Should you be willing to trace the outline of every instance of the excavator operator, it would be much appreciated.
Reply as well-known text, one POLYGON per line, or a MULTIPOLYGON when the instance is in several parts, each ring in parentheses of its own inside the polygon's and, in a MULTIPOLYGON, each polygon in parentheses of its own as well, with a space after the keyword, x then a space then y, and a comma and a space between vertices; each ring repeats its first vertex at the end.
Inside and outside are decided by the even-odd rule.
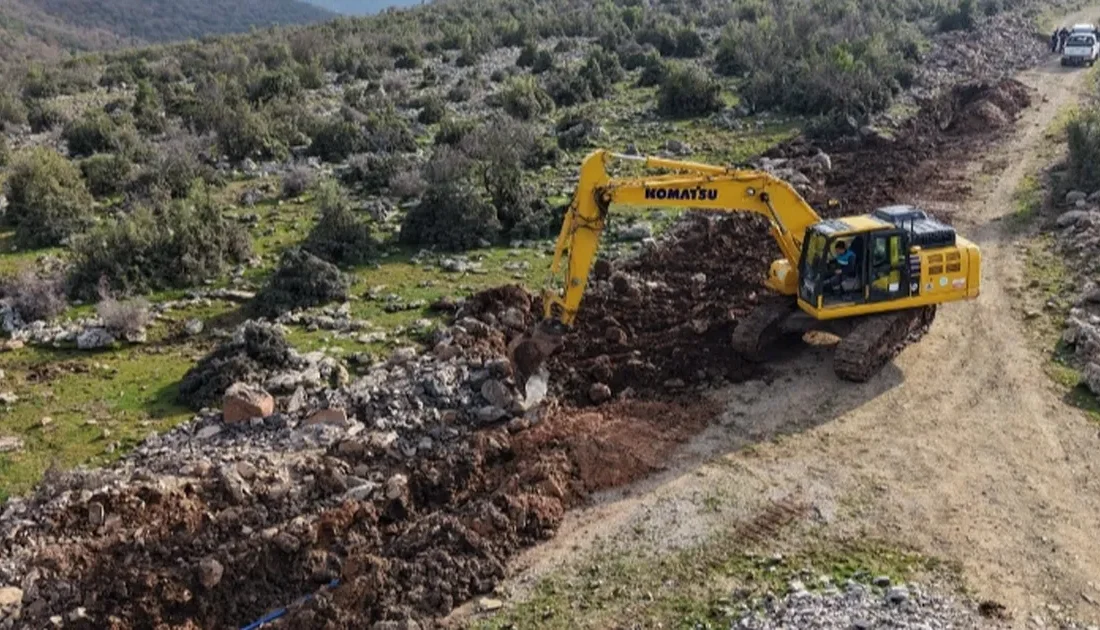
POLYGON ((837 293, 841 293, 850 288, 853 282, 858 280, 857 265, 857 260, 855 252, 848 245, 845 241, 841 240, 836 243, 832 254, 833 264, 835 270, 834 275, 828 282, 830 288, 837 293))

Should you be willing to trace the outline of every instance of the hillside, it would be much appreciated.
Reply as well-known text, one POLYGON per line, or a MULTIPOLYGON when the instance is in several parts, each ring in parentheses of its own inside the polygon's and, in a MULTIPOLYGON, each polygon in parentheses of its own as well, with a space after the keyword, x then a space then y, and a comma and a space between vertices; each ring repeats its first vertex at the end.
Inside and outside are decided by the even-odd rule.
POLYGON ((226 33, 245 32, 252 28, 317 22, 333 17, 332 13, 298 0, 2 0, 0 7, 0 61, 17 62, 54 59, 69 53, 121 47, 134 44, 173 41, 226 33))
POLYGON ((309 3, 335 13, 346 15, 373 15, 391 7, 404 8, 421 4, 420 0, 303 0, 309 3))

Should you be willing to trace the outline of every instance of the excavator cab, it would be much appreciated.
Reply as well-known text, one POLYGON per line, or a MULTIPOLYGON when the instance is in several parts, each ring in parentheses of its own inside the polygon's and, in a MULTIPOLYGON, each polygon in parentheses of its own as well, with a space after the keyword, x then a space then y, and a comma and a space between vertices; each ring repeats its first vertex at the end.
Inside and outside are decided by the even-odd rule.
POLYGON ((919 250, 911 247, 909 231, 896 225, 865 216, 825 221, 808 229, 803 245, 800 269, 799 301, 810 307, 811 314, 828 318, 827 310, 914 297, 920 293, 920 271, 919 250), (844 252, 849 259, 848 264, 840 264, 838 252, 844 252))

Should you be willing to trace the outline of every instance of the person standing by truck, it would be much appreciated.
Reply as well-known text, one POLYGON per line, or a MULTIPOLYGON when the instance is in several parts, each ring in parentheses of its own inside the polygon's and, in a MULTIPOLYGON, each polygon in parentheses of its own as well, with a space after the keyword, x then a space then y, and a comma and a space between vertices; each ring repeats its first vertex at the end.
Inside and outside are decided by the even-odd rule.
POLYGON ((1063 26, 1058 32, 1058 53, 1063 53, 1066 41, 1069 35, 1069 31, 1063 26))

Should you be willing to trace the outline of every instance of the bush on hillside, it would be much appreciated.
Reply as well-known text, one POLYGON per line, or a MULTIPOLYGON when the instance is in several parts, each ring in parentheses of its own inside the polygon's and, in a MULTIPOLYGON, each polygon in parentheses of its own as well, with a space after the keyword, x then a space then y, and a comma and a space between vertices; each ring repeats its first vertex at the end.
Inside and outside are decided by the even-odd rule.
POLYGON ((153 319, 149 302, 142 298, 126 300, 118 300, 108 295, 103 297, 96 305, 96 312, 104 327, 115 336, 127 339, 131 339, 143 333, 153 319))
POLYGON ((546 90, 555 105, 559 107, 568 107, 591 101, 593 97, 588 79, 576 71, 563 68, 558 68, 548 74, 546 78, 546 90))
POLYGON ((27 122, 27 110, 23 103, 15 94, 5 91, 0 91, 0 130, 13 126, 21 125, 27 122))
POLYGON ((420 203, 409 210, 402 224, 399 237, 401 243, 415 245, 434 245, 449 251, 461 251, 477 247, 482 240, 491 242, 499 236, 499 226, 495 208, 485 200, 473 175, 474 161, 462 152, 447 146, 437 148, 431 159, 423 167, 422 176, 426 184, 420 203))
POLYGON ((42 147, 34 149, 16 157, 5 182, 5 189, 9 204, 4 221, 15 228, 15 240, 22 247, 41 247, 57 245, 86 227, 91 221, 91 199, 78 168, 54 150, 42 147))
POLYGON ((588 57, 579 74, 587 81, 590 94, 595 98, 602 98, 611 93, 613 86, 624 78, 624 72, 617 56, 609 52, 601 50, 594 50, 588 57))
POLYGON ((676 34, 675 41, 675 49, 672 56, 683 58, 696 58, 702 56, 706 50, 706 45, 701 36, 692 28, 683 28, 676 34))
POLYGON ((516 66, 522 68, 531 68, 534 64, 535 58, 539 50, 537 45, 533 42, 527 42, 524 45, 519 54, 515 63, 516 66))
POLYGON ((133 180, 128 190, 135 195, 149 199, 172 198, 180 199, 189 195, 197 179, 209 184, 219 183, 219 177, 212 167, 200 161, 199 154, 210 141, 186 134, 179 134, 157 145, 152 157, 133 180))
POLYGON ((302 91, 301 81, 298 74, 288 67, 277 70, 267 71, 259 75, 252 83, 249 88, 249 100, 256 104, 264 103, 278 98, 291 99, 299 95, 302 91))
POLYGON ((669 64, 664 61, 658 56, 654 54, 648 58, 643 66, 637 82, 638 87, 651 87, 661 85, 667 78, 669 71, 669 64))
POLYGON ((531 120, 552 112, 554 103, 549 96, 532 77, 524 76, 522 77, 515 77, 509 81, 502 94, 502 103, 504 111, 512 116, 521 120, 531 120))
POLYGON ((431 96, 424 99, 419 105, 421 110, 418 115, 418 121, 422 124, 428 125, 437 123, 444 119, 447 113, 447 109, 442 99, 435 96, 431 96))
POLYGON ((531 72, 536 75, 546 73, 554 67, 554 57, 552 52, 548 50, 542 49, 536 53, 533 64, 531 68, 531 72))
POLYGON ((97 197, 105 197, 117 194, 125 190, 128 185, 132 166, 129 160, 119 154, 97 154, 81 161, 80 168, 87 184, 88 190, 97 197))
POLYGON ((11 150, 6 136, 0 134, 0 168, 7 166, 11 159, 11 150))
POLYGON ((350 283, 347 277, 334 265, 302 249, 292 248, 282 254, 279 265, 266 284, 256 296, 251 305, 252 309, 263 316, 274 317, 293 310, 318 306, 335 301, 347 300, 350 283))
POLYGON ((77 157, 84 157, 98 153, 114 153, 128 151, 138 143, 136 133, 128 116, 116 119, 102 110, 91 109, 79 118, 67 124, 62 133, 62 139, 66 141, 70 154, 77 157))
POLYGON ((302 165, 296 165, 289 170, 283 177, 282 182, 282 193, 284 198, 294 198, 300 196, 313 185, 315 179, 313 170, 306 166, 302 165))
POLYGON ((68 306, 64 293, 63 277, 38 273, 32 270, 24 270, 15 277, 6 281, 2 288, 4 297, 9 300, 12 307, 24 322, 43 321, 51 321, 63 313, 68 306))
POLYGON ((103 278, 109 290, 117 294, 140 294, 155 290, 192 287, 221 274, 231 265, 244 262, 252 252, 247 232, 238 223, 223 216, 205 189, 198 186, 189 198, 162 204, 140 206, 128 214, 104 223, 75 239, 72 245, 72 267, 70 277, 70 291, 73 297, 89 301, 98 298, 103 278))
POLYGON ((658 112, 665 116, 677 118, 699 116, 720 110, 723 106, 721 96, 721 85, 704 71, 699 69, 685 66, 679 66, 669 70, 658 91, 658 112))
POLYGON ((378 244, 372 234, 369 223, 357 216, 351 209, 350 202, 335 182, 330 180, 322 183, 318 188, 316 198, 319 217, 317 222, 304 243, 303 249, 324 260, 339 266, 352 266, 364 264, 372 260, 377 256, 378 244))
POLYGON ((474 121, 467 119, 447 118, 441 122, 434 137, 434 144, 437 146, 442 145, 457 146, 462 140, 466 136, 476 128, 476 124, 474 121))
POLYGON ((241 161, 247 158, 254 158, 281 160, 289 154, 286 144, 279 138, 269 120, 261 113, 244 106, 239 106, 229 110, 215 122, 214 129, 217 135, 219 150, 232 161, 241 161))
POLYGON ((369 153, 364 153, 351 156, 348 160, 348 166, 341 176, 345 185, 352 187, 364 194, 376 194, 386 187, 393 176, 403 169, 408 167, 410 160, 400 155, 369 153))
POLYGON ((962 30, 970 30, 974 28, 975 24, 975 9, 973 0, 960 0, 956 9, 944 15, 939 22, 939 30, 943 32, 962 30))
POLYGON ((1066 183, 1068 188, 1082 190, 1089 193, 1100 190, 1100 109, 1087 108, 1069 122, 1066 129, 1068 146, 1067 175, 1066 183))
POLYGON ((28 109, 28 122, 33 133, 42 133, 64 125, 69 121, 63 111, 56 104, 39 101, 35 101, 28 109))

